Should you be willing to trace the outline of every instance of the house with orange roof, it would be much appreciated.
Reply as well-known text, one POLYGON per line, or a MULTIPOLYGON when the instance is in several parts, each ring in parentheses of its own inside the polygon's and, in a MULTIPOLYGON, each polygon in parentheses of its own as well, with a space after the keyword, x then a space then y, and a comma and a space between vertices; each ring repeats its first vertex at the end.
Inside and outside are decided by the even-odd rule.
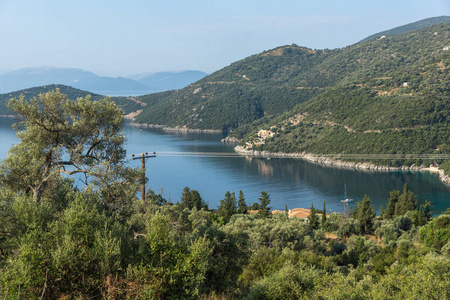
MULTIPOLYGON (((288 217, 291 218, 300 218, 304 220, 305 222, 309 222, 308 217, 310 215, 311 211, 310 209, 302 208, 296 208, 292 209, 289 209, 288 213, 288 217)), ((286 211, 282 210, 277 210, 277 209, 270 212, 273 214, 286 213, 286 211)), ((247 213, 251 215, 252 214, 257 214, 258 212, 258 210, 249 210, 247 213)), ((320 216, 323 214, 317 213, 318 216, 320 216)))

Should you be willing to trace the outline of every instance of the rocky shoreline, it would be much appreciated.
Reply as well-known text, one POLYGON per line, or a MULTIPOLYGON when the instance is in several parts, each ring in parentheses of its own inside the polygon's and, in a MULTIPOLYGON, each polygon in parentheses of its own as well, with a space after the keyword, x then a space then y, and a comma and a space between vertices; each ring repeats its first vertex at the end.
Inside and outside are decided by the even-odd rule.
POLYGON ((236 144, 240 143, 240 140, 238 138, 232 137, 230 137, 228 136, 220 141, 223 143, 236 144))
POLYGON ((141 123, 130 123, 130 125, 135 127, 142 128, 156 128, 161 129, 166 132, 187 133, 222 133, 222 130, 204 129, 195 129, 184 127, 186 126, 180 127, 179 126, 173 127, 168 127, 164 125, 151 124, 141 123))
POLYGON ((327 157, 323 157, 308 153, 281 153, 283 152, 274 153, 266 151, 259 151, 246 149, 242 146, 239 145, 234 148, 237 153, 243 155, 260 156, 269 158, 274 157, 297 158, 328 166, 353 169, 364 171, 383 171, 387 172, 394 171, 421 171, 438 172, 440 180, 444 183, 450 185, 450 176, 445 175, 443 171, 436 168, 427 168, 422 166, 410 165, 412 166, 393 167, 376 165, 371 163, 349 162, 337 160, 327 157))
POLYGON ((442 170, 439 170, 439 177, 441 181, 448 185, 450 185, 450 176, 446 175, 445 174, 442 170))

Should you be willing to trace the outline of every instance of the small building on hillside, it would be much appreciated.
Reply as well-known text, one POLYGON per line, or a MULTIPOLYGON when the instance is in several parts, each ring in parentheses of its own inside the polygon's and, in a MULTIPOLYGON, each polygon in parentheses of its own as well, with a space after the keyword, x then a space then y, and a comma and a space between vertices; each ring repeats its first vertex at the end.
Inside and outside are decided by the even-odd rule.
POLYGON ((310 215, 311 211, 310 209, 302 208, 293 208, 295 209, 290 209, 288 213, 290 219, 294 217, 303 219, 306 222, 308 222, 308 216, 310 215))
POLYGON ((264 139, 268 137, 271 137, 275 134, 269 130, 260 130, 258 133, 258 135, 259 137, 264 139))
MULTIPOLYGON (((296 208, 292 209, 289 209, 288 213, 288 217, 291 218, 298 218, 302 219, 306 222, 309 222, 308 216, 310 215, 311 211, 310 209, 304 208, 296 208)), ((287 212, 284 210, 278 210, 276 209, 271 212, 272 215, 276 214, 285 213, 287 212)), ((248 210, 246 213, 250 215, 259 213, 258 212, 258 210, 248 210)), ((323 215, 322 214, 318 213, 317 214, 319 217, 323 215)))

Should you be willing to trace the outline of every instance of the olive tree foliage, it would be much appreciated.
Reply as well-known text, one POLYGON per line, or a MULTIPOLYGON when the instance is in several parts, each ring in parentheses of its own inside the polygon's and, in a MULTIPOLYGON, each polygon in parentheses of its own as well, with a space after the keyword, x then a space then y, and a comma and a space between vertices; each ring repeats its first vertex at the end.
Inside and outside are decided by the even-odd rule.
POLYGON ((1 181, 3 186, 32 195, 35 201, 39 202, 47 188, 62 174, 71 175, 78 173, 84 174, 85 182, 90 182, 94 179, 100 189, 108 189, 111 195, 117 187, 112 185, 112 182, 119 182, 125 177, 130 179, 135 177, 134 171, 124 166, 124 160, 126 153, 124 147, 125 137, 122 132, 123 120, 123 110, 107 99, 93 102, 89 96, 72 101, 57 89, 38 96, 28 101, 22 96, 17 99, 11 99, 8 104, 16 113, 19 122, 15 126, 20 142, 12 147, 0 166, 1 181))

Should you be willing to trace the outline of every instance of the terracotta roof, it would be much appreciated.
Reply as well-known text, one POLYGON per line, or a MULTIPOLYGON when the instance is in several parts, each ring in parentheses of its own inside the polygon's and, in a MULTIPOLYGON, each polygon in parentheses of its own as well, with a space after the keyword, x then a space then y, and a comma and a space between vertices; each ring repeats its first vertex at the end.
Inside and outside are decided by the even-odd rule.
MULTIPOLYGON (((300 218, 306 218, 310 215, 311 211, 310 209, 302 208, 293 208, 295 209, 290 209, 288 213, 289 218, 295 217, 300 218)), ((271 212, 272 214, 285 213, 285 210, 275 210, 271 212)), ((247 213, 251 215, 251 214, 255 214, 258 213, 258 210, 248 210, 247 213)), ((321 214, 317 213, 318 216, 321 216, 321 214)))
POLYGON ((307 216, 310 215, 310 209, 302 208, 295 208, 291 210, 289 210, 289 216, 290 218, 294 217, 303 218, 309 217, 307 216))

